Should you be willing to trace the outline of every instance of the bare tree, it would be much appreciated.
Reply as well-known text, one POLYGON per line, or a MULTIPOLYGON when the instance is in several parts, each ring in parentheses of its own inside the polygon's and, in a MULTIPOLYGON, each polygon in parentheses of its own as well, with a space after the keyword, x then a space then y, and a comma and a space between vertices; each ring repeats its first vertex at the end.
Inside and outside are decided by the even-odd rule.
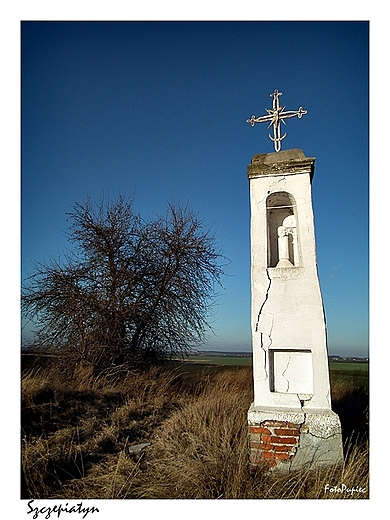
POLYGON ((133 212, 132 202, 120 197, 115 202, 101 203, 95 207, 89 200, 82 204, 76 204, 70 218, 69 240, 74 246, 63 262, 53 261, 48 264, 38 264, 33 275, 28 278, 22 293, 22 310, 26 317, 37 321, 35 344, 54 347, 62 352, 72 352, 78 359, 103 367, 137 359, 169 357, 175 354, 185 355, 202 342, 211 328, 207 321, 223 271, 220 252, 216 250, 215 239, 191 210, 170 204, 165 215, 147 223, 133 212))

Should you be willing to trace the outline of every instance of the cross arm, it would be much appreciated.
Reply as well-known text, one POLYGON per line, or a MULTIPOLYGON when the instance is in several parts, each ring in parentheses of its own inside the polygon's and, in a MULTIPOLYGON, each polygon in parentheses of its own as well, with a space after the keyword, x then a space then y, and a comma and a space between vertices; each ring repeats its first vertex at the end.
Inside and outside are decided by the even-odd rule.
POLYGON ((257 123, 272 121, 273 117, 272 113, 268 115, 266 115, 257 117, 254 115, 251 116, 251 118, 246 120, 247 123, 251 124, 251 126, 254 126, 256 122, 257 123))
POLYGON ((299 107, 299 109, 295 111, 291 111, 281 112, 279 116, 280 119, 291 118, 296 116, 300 119, 303 115, 307 114, 307 110, 305 110, 301 107, 299 107))

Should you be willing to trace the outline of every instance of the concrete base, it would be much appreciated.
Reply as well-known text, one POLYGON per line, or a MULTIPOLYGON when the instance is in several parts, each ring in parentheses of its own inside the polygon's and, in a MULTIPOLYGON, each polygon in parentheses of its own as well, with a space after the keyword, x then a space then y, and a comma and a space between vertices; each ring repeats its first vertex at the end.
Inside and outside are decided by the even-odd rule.
POLYGON ((250 459, 251 464, 255 466, 267 464, 270 469, 287 470, 308 469, 326 465, 343 464, 343 452, 341 426, 339 416, 330 410, 288 410, 284 409, 274 410, 257 408, 252 405, 248 412, 248 420, 250 459))

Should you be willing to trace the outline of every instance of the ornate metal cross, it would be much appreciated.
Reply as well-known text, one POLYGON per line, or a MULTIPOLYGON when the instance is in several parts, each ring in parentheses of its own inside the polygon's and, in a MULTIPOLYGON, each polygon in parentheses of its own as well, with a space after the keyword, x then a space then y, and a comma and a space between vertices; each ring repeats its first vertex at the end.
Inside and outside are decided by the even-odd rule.
POLYGON ((283 94, 276 89, 270 96, 273 98, 272 109, 265 109, 268 113, 268 115, 261 116, 256 118, 253 114, 250 119, 245 120, 253 127, 255 123, 270 122, 267 128, 273 125, 274 136, 269 135, 270 139, 274 142, 274 147, 276 152, 281 151, 281 142, 288 134, 280 135, 280 122, 285 123, 284 119, 291 118, 297 116, 301 119, 303 115, 307 114, 307 110, 305 110, 301 107, 295 111, 284 111, 285 107, 281 107, 279 103, 279 97, 283 94))

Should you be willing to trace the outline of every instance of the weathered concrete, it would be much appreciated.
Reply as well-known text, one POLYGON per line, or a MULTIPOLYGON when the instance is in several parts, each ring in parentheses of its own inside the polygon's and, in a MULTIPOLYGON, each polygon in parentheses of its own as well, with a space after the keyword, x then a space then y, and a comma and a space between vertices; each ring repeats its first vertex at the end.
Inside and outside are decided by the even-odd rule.
POLYGON ((330 410, 294 412, 290 410, 257 409, 252 405, 248 412, 250 458, 252 465, 257 465, 266 461, 271 469, 284 470, 306 469, 334 464, 343 463, 342 433, 339 418, 334 412, 330 410))
MULTIPOLYGON (((248 415, 249 424, 260 424, 264 419, 264 412, 273 419, 306 426, 301 431, 300 447, 294 457, 299 461, 311 460, 311 454, 317 453, 320 460, 325 460, 331 443, 335 463, 342 458, 340 422, 331 409, 325 318, 317 271, 314 225, 312 206, 311 183, 314 173, 314 158, 307 158, 301 150, 295 149, 275 153, 255 155, 248 167, 251 208, 251 266, 252 312, 251 318, 254 380, 254 401, 248 415), (310 416, 310 428, 318 428, 318 422, 332 420, 331 434, 321 438, 324 444, 319 449, 319 440, 314 441, 314 433, 304 433, 310 416), (298 414, 299 419, 286 419, 286 414, 298 414), (306 446, 305 453, 298 456, 302 446, 306 446), (276 419, 280 412, 283 418, 276 419)), ((288 460, 291 468, 298 463, 288 460)))

